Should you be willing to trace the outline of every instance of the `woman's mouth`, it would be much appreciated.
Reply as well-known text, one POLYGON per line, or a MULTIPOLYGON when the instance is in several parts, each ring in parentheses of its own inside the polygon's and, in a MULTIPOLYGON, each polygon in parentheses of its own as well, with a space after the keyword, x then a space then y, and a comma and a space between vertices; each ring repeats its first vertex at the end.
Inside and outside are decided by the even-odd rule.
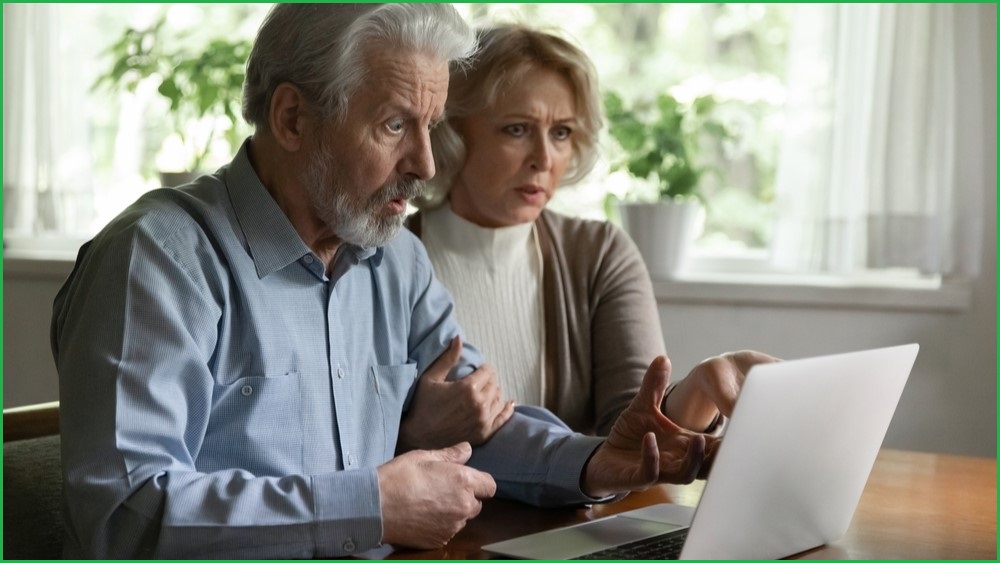
POLYGON ((520 195, 521 199, 527 203, 534 205, 544 205, 546 202, 548 197, 546 191, 539 186, 531 185, 517 187, 515 191, 520 195))

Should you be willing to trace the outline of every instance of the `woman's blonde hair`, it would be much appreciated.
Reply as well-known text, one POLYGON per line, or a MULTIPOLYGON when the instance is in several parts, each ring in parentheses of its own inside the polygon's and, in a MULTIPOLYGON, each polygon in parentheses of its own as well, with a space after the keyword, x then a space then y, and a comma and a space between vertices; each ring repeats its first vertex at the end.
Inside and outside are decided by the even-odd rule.
POLYGON ((447 121, 434 129, 431 136, 436 175, 428 184, 425 194, 413 203, 419 208, 431 208, 439 205, 446 199, 454 178, 464 165, 466 154, 464 142, 451 123, 492 106, 530 70, 539 68, 553 70, 566 78, 573 92, 579 126, 572 137, 573 156, 561 185, 573 184, 586 176, 596 163, 598 134, 603 124, 601 98, 595 69, 589 57, 577 46, 552 32, 535 29, 523 24, 503 24, 477 30, 479 50, 465 68, 456 67, 452 69, 446 106, 447 121))

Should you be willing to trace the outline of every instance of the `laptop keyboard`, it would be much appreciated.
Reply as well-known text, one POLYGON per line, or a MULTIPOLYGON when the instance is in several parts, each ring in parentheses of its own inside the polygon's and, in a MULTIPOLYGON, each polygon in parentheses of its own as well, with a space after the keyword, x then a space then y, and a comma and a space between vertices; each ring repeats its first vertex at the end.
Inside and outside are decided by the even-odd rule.
POLYGON ((606 549, 575 558, 579 560, 644 560, 667 559, 678 559, 685 540, 687 536, 688 528, 678 530, 606 549))

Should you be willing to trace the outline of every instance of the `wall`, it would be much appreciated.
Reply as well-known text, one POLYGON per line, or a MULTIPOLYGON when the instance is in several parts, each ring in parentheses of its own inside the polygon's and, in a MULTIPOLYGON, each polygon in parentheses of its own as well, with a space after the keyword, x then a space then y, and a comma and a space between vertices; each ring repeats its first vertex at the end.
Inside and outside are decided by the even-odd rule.
POLYGON ((5 257, 3 283, 3 407, 9 407, 58 400, 58 381, 49 345, 49 327, 52 303, 59 288, 71 269, 70 263, 56 261, 12 263, 5 257))
POLYGON ((995 227, 990 251, 995 257, 986 264, 992 272, 975 283, 970 309, 959 313, 937 313, 894 311, 869 311, 847 308, 802 307, 788 308, 730 305, 720 306, 663 302, 660 309, 667 347, 678 377, 682 377, 697 361, 723 351, 744 348, 758 349, 788 359, 915 342, 920 343, 921 349, 885 441, 887 447, 996 457, 996 320, 995 227))

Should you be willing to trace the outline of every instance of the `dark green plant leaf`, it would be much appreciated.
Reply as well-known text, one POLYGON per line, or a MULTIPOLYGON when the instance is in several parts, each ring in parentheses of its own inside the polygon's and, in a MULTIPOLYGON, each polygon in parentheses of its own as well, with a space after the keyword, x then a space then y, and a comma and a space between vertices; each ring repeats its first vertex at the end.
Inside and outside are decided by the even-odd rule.
POLYGON ((604 97, 605 109, 611 136, 627 154, 624 164, 615 165, 616 169, 623 168, 636 177, 646 179, 657 177, 661 198, 688 197, 704 198, 698 191, 699 182, 706 168, 700 165, 698 158, 704 142, 710 139, 727 139, 733 136, 723 123, 710 118, 719 103, 713 96, 700 96, 688 104, 682 103, 668 93, 661 93, 651 101, 639 101, 629 106, 616 92, 607 92, 604 97))
POLYGON ((170 101, 170 110, 175 111, 179 108, 182 98, 182 93, 173 78, 167 76, 161 83, 158 88, 158 92, 170 101))

